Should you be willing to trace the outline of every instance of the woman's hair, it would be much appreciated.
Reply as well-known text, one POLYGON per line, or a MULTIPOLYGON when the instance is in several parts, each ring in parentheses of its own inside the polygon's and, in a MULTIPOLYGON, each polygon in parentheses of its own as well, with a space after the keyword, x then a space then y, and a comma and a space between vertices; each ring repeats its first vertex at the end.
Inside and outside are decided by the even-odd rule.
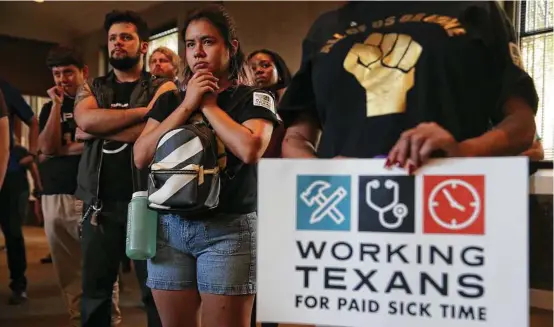
POLYGON ((277 53, 273 51, 266 49, 260 49, 252 52, 248 57, 248 61, 254 56, 259 53, 265 54, 271 57, 274 63, 277 70, 278 75, 278 79, 277 84, 273 88, 277 89, 281 89, 286 87, 290 84, 292 77, 290 71, 283 58, 277 53))
POLYGON ((153 51, 150 56, 150 60, 152 59, 152 55, 157 52, 161 53, 168 58, 172 65, 176 70, 176 76, 180 71, 180 66, 181 60, 178 54, 176 53, 172 50, 166 47, 162 46, 160 46, 153 51))
MULTIPOLYGON (((236 30, 235 22, 222 5, 212 4, 196 9, 189 13, 181 33, 182 40, 185 41, 187 28, 191 22, 202 19, 206 19, 217 28, 224 40, 226 47, 230 50, 229 73, 229 80, 235 84, 251 84, 251 77, 246 66, 245 56, 241 48, 240 41, 237 50, 233 52, 232 41, 238 41, 236 30)), ((185 86, 192 76, 192 72, 185 59, 184 77, 183 80, 185 86)))

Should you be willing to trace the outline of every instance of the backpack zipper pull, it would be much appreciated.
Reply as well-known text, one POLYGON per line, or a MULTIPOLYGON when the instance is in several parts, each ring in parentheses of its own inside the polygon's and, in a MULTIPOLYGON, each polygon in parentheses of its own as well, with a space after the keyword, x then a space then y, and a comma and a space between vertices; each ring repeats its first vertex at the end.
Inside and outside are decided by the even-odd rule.
POLYGON ((198 171, 198 185, 202 185, 204 182, 204 170, 203 166, 199 166, 198 171))

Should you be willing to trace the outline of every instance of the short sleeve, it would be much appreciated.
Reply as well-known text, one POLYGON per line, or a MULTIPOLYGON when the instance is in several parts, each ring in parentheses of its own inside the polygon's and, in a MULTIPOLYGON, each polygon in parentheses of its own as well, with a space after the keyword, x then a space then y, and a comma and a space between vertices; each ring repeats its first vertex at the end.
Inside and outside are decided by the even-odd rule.
POLYGON ((167 91, 159 96, 152 108, 145 117, 146 119, 150 118, 160 122, 164 120, 179 106, 180 102, 180 97, 176 91, 167 91))
POLYGON ((27 149, 21 146, 14 146, 11 151, 11 155, 12 155, 16 158, 17 162, 30 155, 30 154, 27 150, 27 149))
POLYGON ((298 72, 293 77, 279 104, 278 111, 286 127, 288 127, 301 112, 315 112, 316 108, 315 103, 315 95, 313 90, 312 77, 312 69, 314 49, 312 42, 308 39, 304 39, 302 47, 302 53, 301 66, 298 72))
POLYGON ((4 95, 7 106, 13 112, 9 112, 18 116, 24 123, 29 123, 34 116, 32 109, 25 101, 19 91, 6 82, 3 82, 1 85, 2 90, 4 93, 4 95))
POLYGON ((260 90, 255 90, 251 95, 246 101, 245 105, 240 112, 237 118, 237 122, 241 124, 248 120, 253 119, 264 119, 274 124, 274 126, 279 125, 279 120, 276 113, 275 99, 271 93, 266 91, 260 90))
POLYGON ((7 106, 5 100, 4 96, 1 90, 0 91, 0 118, 6 117, 8 114, 7 106))
POLYGON ((40 132, 42 132, 49 118, 51 111, 52 106, 52 102, 51 101, 45 104, 44 104, 40 112, 39 117, 39 128, 40 132))
POLYGON ((532 78, 525 72, 520 51, 513 26, 505 13, 495 1, 489 4, 489 14, 490 30, 493 34, 488 42, 493 60, 493 76, 497 76, 494 82, 494 88, 499 95, 498 104, 492 118, 498 123, 503 117, 502 108, 509 97, 515 96, 523 98, 536 113, 538 105, 538 96, 532 78))

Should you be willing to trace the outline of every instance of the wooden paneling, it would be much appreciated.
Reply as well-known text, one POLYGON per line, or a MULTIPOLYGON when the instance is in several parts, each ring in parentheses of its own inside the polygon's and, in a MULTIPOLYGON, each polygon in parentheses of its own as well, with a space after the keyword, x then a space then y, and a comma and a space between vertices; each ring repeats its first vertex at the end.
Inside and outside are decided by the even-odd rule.
POLYGON ((49 49, 55 44, 45 42, 16 38, 8 36, 0 35, 0 77, 8 82, 16 88, 23 94, 30 95, 46 96, 46 90, 52 86, 53 82, 51 73, 46 66, 45 62, 49 49))

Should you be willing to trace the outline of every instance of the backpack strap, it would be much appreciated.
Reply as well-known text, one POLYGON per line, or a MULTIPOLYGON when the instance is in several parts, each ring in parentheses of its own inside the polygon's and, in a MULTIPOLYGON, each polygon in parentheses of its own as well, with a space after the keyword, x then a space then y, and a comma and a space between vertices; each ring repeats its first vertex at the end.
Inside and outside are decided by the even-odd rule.
MULTIPOLYGON (((231 105, 226 108, 227 111, 233 111, 237 107, 243 103, 257 89, 252 87, 239 87, 234 91, 240 94, 234 94, 235 101, 232 102, 231 105)), ((244 164, 243 162, 239 162, 239 164, 232 168, 226 168, 221 171, 221 173, 225 178, 230 180, 235 178, 236 175, 240 170, 244 164)), ((189 120, 192 118, 200 120, 208 126, 213 131, 216 138, 217 142, 221 142, 220 141, 215 131, 207 119, 202 113, 192 116, 189 120)), ((182 91, 174 90, 175 94, 179 97, 179 101, 182 101, 184 99, 184 95, 182 91)))
MULTIPOLYGON (((239 92, 242 94, 235 94, 236 100, 231 105, 227 107, 227 111, 233 111, 237 107, 243 103, 245 99, 247 99, 256 89, 252 87, 238 87, 235 92, 239 92)), ((244 163, 240 161, 239 164, 234 167, 230 168, 228 166, 222 171, 222 175, 226 176, 226 179, 230 180, 234 179, 242 167, 243 167, 244 163)), ((213 129, 206 118, 202 114, 204 122, 213 130, 213 129)), ((214 133, 215 135, 215 130, 214 133)), ((217 133, 216 136, 217 138, 217 133)))
MULTIPOLYGON (((131 164, 133 188, 133 192, 144 191, 148 189, 148 185, 147 181, 148 179, 149 169, 147 168, 139 169, 135 166, 134 161, 134 150, 131 146, 131 164)), ((146 88, 148 102, 150 102, 161 85, 170 80, 163 78, 157 77, 149 73, 143 72, 141 76, 141 81, 142 87, 146 88)))

